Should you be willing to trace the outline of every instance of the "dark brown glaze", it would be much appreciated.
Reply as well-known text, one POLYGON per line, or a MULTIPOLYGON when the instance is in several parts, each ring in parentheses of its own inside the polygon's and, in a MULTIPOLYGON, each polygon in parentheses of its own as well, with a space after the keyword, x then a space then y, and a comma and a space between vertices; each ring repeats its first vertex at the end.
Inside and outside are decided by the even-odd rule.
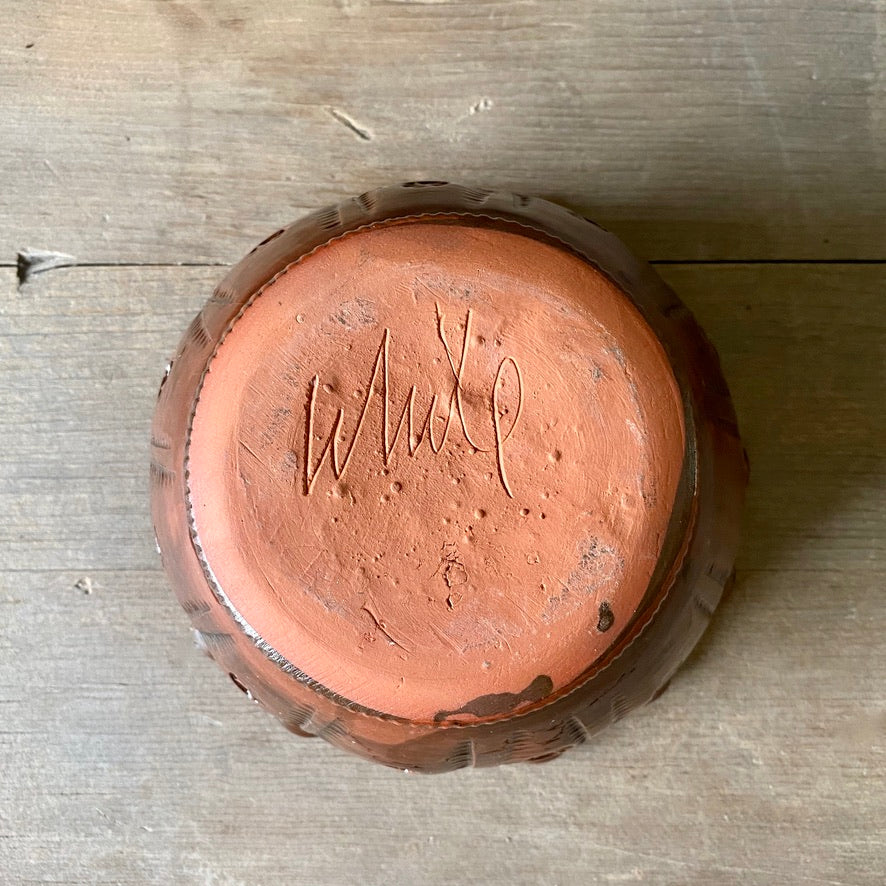
POLYGON ((438 184, 416 184, 374 191, 303 220, 269 238, 230 272, 186 333, 160 391, 153 429, 152 498, 155 531, 170 580, 208 652, 241 687, 298 734, 312 734, 386 765, 423 771, 551 758, 656 695, 696 643, 719 601, 734 560, 746 470, 732 406, 715 354, 689 313, 651 269, 634 259, 616 238, 584 219, 545 201, 438 184), (569 324, 557 328, 566 304, 577 336, 572 349, 617 384, 596 396, 605 408, 590 410, 578 384, 563 399, 577 432, 546 446, 538 423, 553 407, 544 405, 544 385, 564 375, 550 360, 569 351, 569 324), (546 591, 603 553, 650 566, 604 577, 558 621, 563 595, 546 591), (424 415, 437 389, 441 435, 448 415, 450 452, 428 444, 412 453, 405 412, 411 390, 424 415), (489 579, 530 536, 545 566, 542 595, 519 570, 495 597, 489 579), (607 539, 581 523, 583 513, 600 509, 601 485, 603 478, 622 496, 607 539), (528 530, 520 518, 540 491, 560 490, 549 506, 552 531, 528 530), (414 524, 417 542, 436 552, 436 570, 412 565, 398 544, 414 524), (394 565, 373 575, 350 555, 365 545, 394 565), (535 334, 498 335, 494 330, 534 313, 535 334), (443 491, 456 480, 470 490, 447 508, 443 491), (588 442, 615 440, 614 457, 597 458, 588 442), (384 437, 389 395, 391 429, 402 415, 405 438, 384 437), (610 337, 609 365, 602 348, 582 332, 595 329, 610 337), (403 583, 423 589, 420 604, 397 589, 403 583), (305 528, 317 538, 315 556, 302 549, 305 528), (342 509, 342 498, 363 498, 364 509, 342 509), (385 527, 381 516, 398 507, 401 520, 385 527), (523 301, 509 314, 502 290, 523 301), (617 435, 628 420, 635 441, 617 435), (481 527, 505 531, 504 544, 481 527), (350 518, 353 538, 338 534, 350 518), (522 622, 504 617, 528 608, 522 622), (539 409, 523 408, 530 393, 539 409), (470 284, 452 293, 453 279, 470 284), (458 621, 460 606, 474 615, 458 621))

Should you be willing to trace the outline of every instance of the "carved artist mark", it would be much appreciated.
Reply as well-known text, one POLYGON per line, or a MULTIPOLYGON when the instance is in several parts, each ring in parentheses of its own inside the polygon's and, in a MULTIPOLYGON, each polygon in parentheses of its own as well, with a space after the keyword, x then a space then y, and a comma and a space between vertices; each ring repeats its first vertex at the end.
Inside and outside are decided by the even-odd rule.
POLYGON ((507 494, 513 497, 506 468, 505 446, 513 434, 522 414, 524 399, 524 388, 521 370, 515 358, 506 355, 500 362, 489 393, 491 412, 490 422, 494 445, 489 447, 479 446, 469 428, 463 400, 463 387, 471 337, 472 310, 467 311, 460 355, 456 357, 447 339, 443 315, 437 305, 437 331, 453 376, 451 388, 443 395, 435 391, 423 421, 416 423, 416 385, 412 384, 393 430, 391 426, 392 410, 389 370, 390 362, 391 330, 385 329, 378 349, 361 411, 350 442, 345 445, 341 431, 345 416, 345 408, 339 408, 337 417, 318 457, 314 457, 315 413, 320 381, 319 375, 313 376, 308 396, 305 432, 304 495, 311 495, 323 464, 328 460, 334 477, 340 480, 347 469, 363 430, 373 394, 381 395, 383 413, 380 446, 380 452, 384 465, 388 465, 405 425, 406 429, 406 446, 409 456, 414 456, 426 438, 434 455, 438 454, 446 443, 453 420, 457 416, 464 437, 475 451, 494 453, 500 481, 507 494), (501 402, 501 392, 508 373, 516 378, 518 397, 517 408, 509 427, 503 428, 503 419, 508 416, 501 402), (438 439, 435 429, 439 406, 449 398, 442 432, 438 439))

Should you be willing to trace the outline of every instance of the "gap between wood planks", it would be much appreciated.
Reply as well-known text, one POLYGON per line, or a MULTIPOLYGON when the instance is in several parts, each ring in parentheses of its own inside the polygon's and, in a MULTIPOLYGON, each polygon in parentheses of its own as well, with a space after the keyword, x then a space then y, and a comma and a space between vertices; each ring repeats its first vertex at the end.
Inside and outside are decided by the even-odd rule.
POLYGON ((231 267, 227 262, 191 262, 187 261, 169 262, 124 262, 102 261, 79 261, 74 256, 49 250, 23 249, 17 253, 15 264, 0 262, 0 267, 16 267, 19 289, 34 276, 53 270, 64 268, 128 268, 231 267))
MULTIPOLYGON (((231 268, 231 263, 212 261, 175 261, 171 262, 81 261, 70 255, 46 250, 23 250, 18 253, 16 263, 0 262, 0 268, 16 268, 19 289, 37 275, 64 268, 151 268, 156 269, 171 268, 231 268)), ((647 263, 653 266, 677 266, 686 265, 709 266, 806 265, 877 265, 886 264, 886 259, 831 258, 825 259, 798 259, 784 258, 762 259, 679 259, 650 259, 647 263)))

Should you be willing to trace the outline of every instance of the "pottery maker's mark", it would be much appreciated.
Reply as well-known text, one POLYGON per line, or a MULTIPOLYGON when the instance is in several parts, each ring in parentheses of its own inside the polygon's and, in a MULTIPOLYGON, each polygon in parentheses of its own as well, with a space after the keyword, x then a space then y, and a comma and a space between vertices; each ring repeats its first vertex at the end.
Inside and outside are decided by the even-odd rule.
POLYGON ((380 393, 383 399, 383 413, 380 456, 387 467, 405 424, 408 455, 414 456, 424 440, 428 439, 432 452, 437 455, 446 443, 454 415, 458 417, 464 437, 476 452, 495 452, 500 481, 508 496, 513 497, 505 465, 505 445, 511 437, 521 417, 524 403, 524 388, 521 370, 515 358, 507 355, 500 361, 490 393, 491 417, 494 446, 482 447, 476 442, 468 428, 463 401, 463 385, 471 337, 472 310, 467 310, 461 352, 457 360, 448 342, 444 326, 444 316, 436 305, 437 331, 454 377, 442 434, 438 440, 435 430, 438 404, 442 399, 439 393, 434 393, 426 416, 420 426, 416 428, 415 405, 417 386, 412 385, 392 434, 390 424, 389 350, 391 341, 391 329, 385 328, 376 356, 365 398, 353 435, 343 456, 341 452, 341 428, 346 412, 341 406, 331 431, 316 462, 313 454, 315 409, 320 381, 319 375, 313 376, 308 397, 305 433, 304 494, 311 495, 322 466, 331 455, 331 469, 335 479, 341 479, 347 468, 363 430, 373 393, 380 393), (516 413, 506 431, 502 429, 501 389, 509 366, 513 370, 518 386, 518 401, 516 413), (381 391, 375 390, 380 383, 381 391))

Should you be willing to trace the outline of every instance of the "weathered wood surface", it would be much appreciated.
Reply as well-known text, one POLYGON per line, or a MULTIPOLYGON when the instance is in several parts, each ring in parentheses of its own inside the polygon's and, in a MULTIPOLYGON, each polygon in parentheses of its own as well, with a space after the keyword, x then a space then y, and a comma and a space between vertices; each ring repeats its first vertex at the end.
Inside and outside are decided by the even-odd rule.
POLYGON ((186 620, 167 588, 154 553, 145 499, 148 427, 159 372, 178 335, 219 277, 219 269, 80 268, 49 271, 18 290, 12 269, 3 274, 0 345, 2 413, 0 631, 0 869, 3 882, 266 884, 416 883, 568 884, 593 882, 881 884, 884 867, 886 612, 886 533, 883 384, 886 331, 883 266, 685 266, 667 267, 666 276, 699 315, 721 352, 753 463, 753 481, 737 584, 698 651, 660 700, 555 763, 425 777, 404 775, 352 759, 320 742, 296 739, 236 691, 222 673, 193 649, 186 620))
POLYGON ((132 0, 116 2, 5 2, 0 91, 3 120, 0 141, 0 258, 24 248, 51 249, 91 262, 235 262, 244 247, 299 213, 378 185, 414 178, 441 178, 535 193, 568 203, 599 219, 648 258, 886 258, 886 6, 882 0, 803 0, 761 4, 750 0, 626 3, 621 0, 436 0, 244 2, 240 0, 132 0))
POLYGON ((886 607, 886 263, 886 171, 886 7, 882 2, 650 3, 484 0, 405 2, 90 2, 5 3, 0 80, 0 626, 0 882, 14 884, 560 884, 637 882, 687 884, 879 884, 886 870, 886 607), (418 778, 374 767, 315 741, 297 740, 251 704, 195 649, 154 554, 147 508, 148 424, 160 371, 185 326, 231 261, 300 212, 375 185, 428 176, 501 186, 553 197, 604 220, 644 255, 661 260, 736 259, 739 264, 671 264, 660 269, 699 316, 722 355, 753 464, 752 485, 736 586, 700 647, 661 700, 554 763, 418 778), (19 287, 15 267, 19 253, 46 270, 19 287), (766 263, 786 259, 864 259, 870 264, 766 263))

